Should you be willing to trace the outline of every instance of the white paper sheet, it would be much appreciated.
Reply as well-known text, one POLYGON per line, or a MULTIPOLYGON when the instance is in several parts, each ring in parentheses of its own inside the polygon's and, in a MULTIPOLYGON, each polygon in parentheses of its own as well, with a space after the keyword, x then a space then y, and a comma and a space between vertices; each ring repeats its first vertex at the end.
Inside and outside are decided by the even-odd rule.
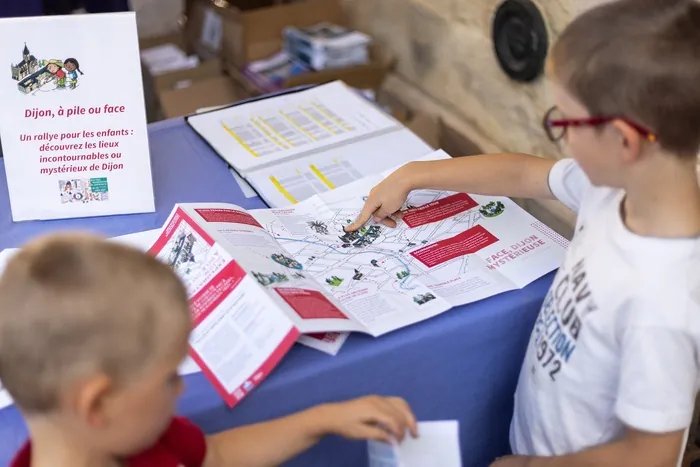
POLYGON ((239 105, 230 109, 191 116, 187 121, 218 153, 245 177, 251 170, 335 146, 401 128, 401 124, 339 81, 299 92, 239 105))
POLYGON ((459 439, 459 421, 454 420, 450 421, 440 421, 422 422, 418 424, 419 437, 415 439, 407 435, 401 444, 389 444, 371 441, 368 443, 369 461, 370 467, 461 467, 462 463, 459 439))
POLYGON ((349 336, 349 333, 345 332, 335 333, 329 332, 329 333, 306 335, 302 335, 297 339, 297 343, 314 349, 333 356, 337 355, 349 336))
POLYGON ((246 198, 252 198, 257 197, 256 191, 251 187, 249 183, 239 176, 234 169, 230 168, 230 172, 232 176, 246 198))
POLYGON ((11 257, 19 251, 19 249, 15 248, 11 248, 1 251, 0 252, 0 275, 2 275, 2 273, 11 257))
POLYGON ((433 153, 432 149, 408 129, 402 129, 397 131, 382 134, 373 138, 361 140, 354 143, 330 148, 299 159, 295 159, 250 172, 247 176, 249 183, 254 186, 270 207, 285 207, 305 200, 316 194, 323 193, 370 175, 391 169, 433 153))
POLYGON ((8 392, 5 390, 0 381, 0 410, 4 408, 13 404, 13 402, 8 392))

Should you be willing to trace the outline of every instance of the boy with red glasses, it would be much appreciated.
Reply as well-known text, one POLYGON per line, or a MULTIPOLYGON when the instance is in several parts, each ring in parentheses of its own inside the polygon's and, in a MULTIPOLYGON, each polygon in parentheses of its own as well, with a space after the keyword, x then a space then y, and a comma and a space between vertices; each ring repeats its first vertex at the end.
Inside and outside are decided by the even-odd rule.
POLYGON ((515 455, 495 461, 494 467, 676 466, 685 430, 691 421, 700 373, 700 191, 696 171, 696 156, 700 148, 700 3, 692 0, 620 0, 594 8, 576 19, 562 34, 552 51, 550 66, 557 107, 545 116, 545 130, 552 140, 565 140, 574 158, 558 161, 519 154, 485 155, 405 165, 373 189, 360 216, 350 229, 354 230, 372 218, 393 227, 408 193, 415 189, 436 189, 527 198, 557 198, 578 213, 575 238, 544 302, 529 343, 515 397, 515 408, 511 428, 511 445, 515 455))

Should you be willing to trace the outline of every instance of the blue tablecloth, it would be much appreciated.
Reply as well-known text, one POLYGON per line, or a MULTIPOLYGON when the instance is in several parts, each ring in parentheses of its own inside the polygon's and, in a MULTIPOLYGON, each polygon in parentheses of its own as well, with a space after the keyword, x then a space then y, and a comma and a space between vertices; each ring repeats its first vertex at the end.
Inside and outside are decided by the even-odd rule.
MULTIPOLYGON (((420 420, 459 419, 460 438, 464 464, 470 466, 487 466, 495 457, 508 452, 508 428, 512 411, 512 398, 526 344, 538 310, 551 280, 551 274, 521 290, 507 293, 473 304, 457 308, 429 321, 375 339, 362 335, 352 335, 338 355, 333 357, 296 345, 269 378, 236 408, 229 410, 202 374, 185 377, 186 389, 177 410, 210 433, 287 414, 322 402, 339 400, 370 394, 399 395, 408 400, 420 420)), ((13 224, 10 215, 4 168, 0 161, 0 239, 0 249, 19 246, 34 235, 66 229, 88 229, 112 236, 161 227, 175 202, 231 202, 247 208, 263 207, 261 200, 245 198, 222 161, 179 119, 150 125, 149 130, 156 198, 157 213, 151 214, 13 224)), ((365 443, 329 438, 287 465, 302 467, 363 467, 367 462, 365 443)), ((14 452, 26 437, 26 429, 17 410, 11 407, 0 411, 0 465, 6 465, 14 452)))

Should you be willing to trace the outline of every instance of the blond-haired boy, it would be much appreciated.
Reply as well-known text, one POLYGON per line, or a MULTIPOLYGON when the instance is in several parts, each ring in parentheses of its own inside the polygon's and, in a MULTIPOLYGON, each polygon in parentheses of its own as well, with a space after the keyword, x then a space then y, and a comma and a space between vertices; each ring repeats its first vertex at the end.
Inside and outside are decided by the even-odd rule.
POLYGON ((618 0, 592 9, 576 19, 563 33, 552 51, 551 76, 557 105, 544 118, 544 129, 553 141, 565 140, 574 158, 558 162, 521 154, 483 155, 443 161, 412 163, 398 170, 373 190, 353 230, 371 218, 390 224, 412 189, 428 188, 527 198, 557 198, 578 213, 577 230, 566 257, 546 297, 532 335, 520 375, 511 430, 511 446, 516 455, 496 461, 497 467, 615 466, 653 467, 676 466, 684 432, 692 417, 700 375, 700 193, 696 173, 696 156, 700 148, 700 3, 696 0, 618 0))
POLYGON ((174 417, 175 403, 183 387, 176 369, 185 356, 191 324, 186 292, 172 270, 154 258, 124 246, 88 236, 57 236, 34 241, 11 259, 0 281, 0 378, 26 418, 31 439, 16 456, 12 467, 69 467, 150 466, 166 467, 233 466, 275 466, 316 444, 325 434, 336 434, 355 439, 400 439, 407 430, 416 435, 416 424, 408 405, 399 398, 369 397, 343 403, 327 403, 290 416, 205 437, 199 429, 182 418, 174 417))

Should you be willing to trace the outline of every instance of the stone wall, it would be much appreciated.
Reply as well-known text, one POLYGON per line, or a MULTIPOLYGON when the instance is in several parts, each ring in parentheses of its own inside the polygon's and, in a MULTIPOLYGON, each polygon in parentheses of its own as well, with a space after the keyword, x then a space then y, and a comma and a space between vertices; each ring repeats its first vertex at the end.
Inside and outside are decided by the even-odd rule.
MULTIPOLYGON (((551 103, 543 77, 530 84, 518 83, 508 78, 498 65, 491 39, 491 21, 499 0, 345 0, 345 5, 356 27, 372 34, 378 42, 393 52, 397 58, 396 75, 424 92, 447 110, 458 114, 481 137, 500 150, 551 156, 559 156, 560 150, 548 141, 541 127, 542 116, 551 103)), ((539 7, 546 19, 551 44, 581 6, 578 0, 539 0, 539 7)), ((598 2, 602 0, 587 0, 586 3, 598 2)))
MULTIPOLYGON (((409 106, 413 105, 448 120, 451 126, 459 129, 486 152, 521 152, 556 158, 565 156, 565 150, 549 142, 541 126, 542 116, 552 104, 552 97, 547 90, 544 76, 532 83, 522 84, 509 79, 499 66, 491 39, 491 20, 501 0, 342 0, 355 27, 371 34, 379 44, 391 51, 397 58, 396 68, 386 87, 409 106)), ((545 18, 548 30, 550 46, 575 15, 610 0, 534 0, 545 18)), ((558 202, 537 202, 523 201, 523 206, 561 232, 569 233, 574 216, 558 202)))
MULTIPOLYGON (((543 115, 552 104, 552 97, 546 89, 544 76, 529 84, 514 82, 500 69, 491 40, 491 20, 501 0, 342 0, 354 26, 372 35, 378 43, 392 52, 397 58, 396 70, 387 81, 387 89, 406 103, 443 118, 482 148, 485 153, 502 152, 519 152, 558 158, 564 155, 561 148, 549 142, 541 126, 543 115)), ((573 17, 583 9, 608 0, 535 0, 547 23, 550 45, 573 17)), ((519 200, 521 205, 565 236, 570 236, 575 218, 572 212, 558 202, 519 200)))

